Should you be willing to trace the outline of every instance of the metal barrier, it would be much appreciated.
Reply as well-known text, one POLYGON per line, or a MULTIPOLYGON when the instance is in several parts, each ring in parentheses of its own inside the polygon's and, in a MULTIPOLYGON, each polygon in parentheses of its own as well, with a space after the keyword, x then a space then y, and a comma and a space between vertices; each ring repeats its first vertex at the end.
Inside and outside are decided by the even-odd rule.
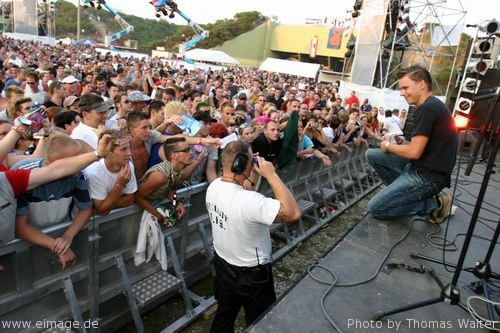
MULTIPOLYGON (((76 267, 62 271, 57 257, 44 248, 28 244, 21 240, 15 240, 0 248, 0 263, 7 271, 0 275, 0 321, 31 321, 33 327, 36 321, 44 322, 72 320, 81 322, 96 321, 99 326, 88 331, 113 331, 133 318, 138 332, 145 331, 139 313, 148 310, 164 301, 176 293, 180 293, 184 299, 187 314, 165 329, 165 332, 178 330, 187 324, 215 302, 213 298, 203 298, 189 291, 188 285, 211 272, 209 263, 212 255, 210 223, 205 205, 205 192, 208 184, 204 183, 178 191, 178 196, 185 200, 186 214, 184 221, 165 231, 169 265, 169 272, 162 271, 156 259, 136 267, 133 260, 142 211, 138 206, 115 210, 107 216, 95 216, 73 241, 72 248, 77 257, 78 263, 76 267)), ((321 161, 315 159, 295 162, 279 171, 279 175, 294 194, 303 213, 303 218, 293 225, 278 224, 271 227, 271 235, 286 240, 273 255, 273 260, 277 260, 310 235, 380 184, 364 157, 365 148, 354 146, 352 154, 344 149, 340 157, 330 156, 333 163, 331 167, 325 167, 321 161), (322 215, 318 213, 321 207, 325 208, 322 215)), ((60 236, 70 223, 49 227, 42 231, 54 237, 60 236)), ((260 184, 259 192, 272 197, 272 191, 264 179, 260 184)), ((17 332, 21 329, 3 328, 4 332, 17 332)), ((45 329, 22 329, 27 332, 37 332, 45 329)))

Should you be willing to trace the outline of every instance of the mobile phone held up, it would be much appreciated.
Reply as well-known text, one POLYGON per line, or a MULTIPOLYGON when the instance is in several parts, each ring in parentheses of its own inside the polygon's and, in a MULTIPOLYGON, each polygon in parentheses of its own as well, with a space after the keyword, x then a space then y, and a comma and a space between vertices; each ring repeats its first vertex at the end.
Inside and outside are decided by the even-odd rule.
POLYGON ((45 110, 41 108, 33 110, 25 113, 24 117, 18 118, 22 125, 30 126, 26 134, 27 138, 32 139, 34 134, 40 131, 43 126, 43 120, 48 116, 45 110))

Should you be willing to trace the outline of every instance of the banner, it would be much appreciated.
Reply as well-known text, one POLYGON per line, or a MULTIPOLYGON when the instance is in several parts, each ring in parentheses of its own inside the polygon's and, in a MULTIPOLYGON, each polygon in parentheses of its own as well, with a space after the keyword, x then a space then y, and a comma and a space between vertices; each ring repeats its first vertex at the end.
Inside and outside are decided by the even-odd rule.
POLYGON ((463 23, 459 25, 440 25, 433 28, 432 38, 431 42, 433 47, 442 46, 457 46, 459 45, 463 28, 463 23))
POLYGON ((37 0, 16 0, 13 2, 14 24, 14 33, 28 34, 38 36, 37 4, 37 0))
POLYGON ((331 28, 329 32, 329 36, 327 42, 327 48, 332 49, 341 49, 342 37, 345 29, 343 28, 331 28))
POLYGON ((357 20, 356 27, 358 32, 356 36, 356 44, 354 52, 354 58, 351 73, 351 82, 357 84, 371 86, 374 78, 377 65, 379 59, 378 55, 380 50, 380 44, 382 39, 385 22, 387 14, 389 0, 364 0, 361 14, 357 20))
POLYGON ((311 39, 310 50, 310 55, 309 53, 310 58, 315 58, 317 53, 318 43, 318 38, 319 37, 315 36, 311 39))

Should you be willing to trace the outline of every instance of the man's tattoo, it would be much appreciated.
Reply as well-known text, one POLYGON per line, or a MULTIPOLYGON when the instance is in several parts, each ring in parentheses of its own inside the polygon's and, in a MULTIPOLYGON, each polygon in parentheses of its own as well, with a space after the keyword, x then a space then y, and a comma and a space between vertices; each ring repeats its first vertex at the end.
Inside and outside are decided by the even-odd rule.
POLYGON ((280 203, 280 208, 278 213, 274 221, 274 223, 280 223, 284 222, 284 214, 285 216, 282 205, 280 203))

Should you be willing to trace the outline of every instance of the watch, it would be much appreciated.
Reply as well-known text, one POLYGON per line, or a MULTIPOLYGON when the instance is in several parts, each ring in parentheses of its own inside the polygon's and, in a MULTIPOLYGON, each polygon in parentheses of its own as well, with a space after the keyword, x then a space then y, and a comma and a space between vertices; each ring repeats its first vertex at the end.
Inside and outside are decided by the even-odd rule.
POLYGON ((102 157, 102 155, 101 157, 96 149, 95 151, 94 151, 97 158, 99 161, 102 157))

